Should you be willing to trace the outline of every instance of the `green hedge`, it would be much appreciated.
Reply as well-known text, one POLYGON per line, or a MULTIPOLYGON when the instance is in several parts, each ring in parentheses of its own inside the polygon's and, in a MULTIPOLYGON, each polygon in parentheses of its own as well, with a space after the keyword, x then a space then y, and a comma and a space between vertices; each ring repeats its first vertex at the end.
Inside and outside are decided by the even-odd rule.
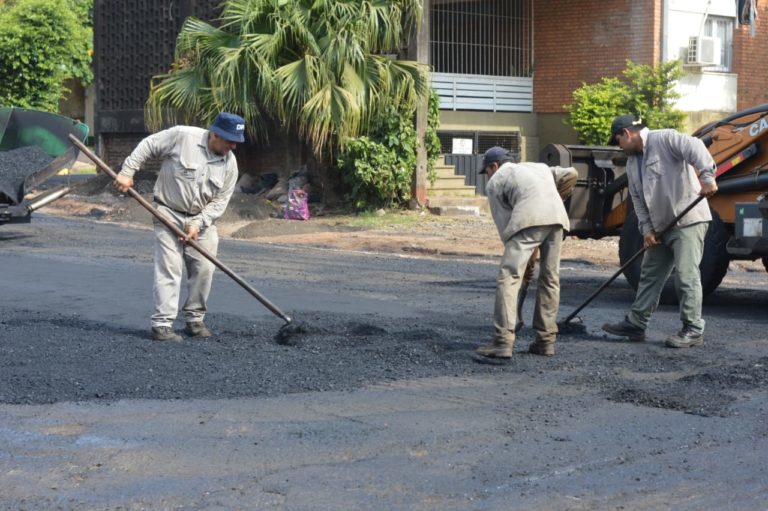
POLYGON ((68 78, 76 78, 87 84, 93 79, 90 66, 92 42, 91 13, 92 0, 18 0, 0 5, 0 77, 0 105, 26 107, 57 112, 58 103, 63 91, 62 82, 68 78))
POLYGON ((574 102, 565 106, 570 115, 567 121, 578 133, 582 143, 590 145, 603 145, 609 140, 611 122, 616 115, 633 114, 641 119, 651 129, 671 128, 681 130, 684 124, 685 113, 675 108, 675 102, 679 97, 674 88, 676 82, 683 74, 680 61, 672 61, 653 66, 636 64, 627 60, 627 66, 623 73, 624 79, 604 77, 598 84, 584 84, 573 92, 574 102))

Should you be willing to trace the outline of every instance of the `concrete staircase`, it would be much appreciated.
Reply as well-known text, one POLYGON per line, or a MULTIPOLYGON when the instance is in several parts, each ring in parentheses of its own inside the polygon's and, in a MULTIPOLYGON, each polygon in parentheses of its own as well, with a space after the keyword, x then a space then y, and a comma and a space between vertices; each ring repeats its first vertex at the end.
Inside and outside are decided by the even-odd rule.
POLYGON ((435 183, 427 188, 428 206, 432 214, 453 216, 464 215, 479 216, 481 212, 488 212, 487 198, 475 194, 475 186, 465 185, 465 176, 455 174, 455 167, 438 160, 435 165, 437 176, 435 183))

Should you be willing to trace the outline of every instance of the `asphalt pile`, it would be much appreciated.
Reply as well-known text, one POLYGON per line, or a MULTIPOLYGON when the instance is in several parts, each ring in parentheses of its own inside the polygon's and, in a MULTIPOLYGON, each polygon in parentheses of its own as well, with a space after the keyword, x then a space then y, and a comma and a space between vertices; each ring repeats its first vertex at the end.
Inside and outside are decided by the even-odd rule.
POLYGON ((27 177, 48 165, 53 159, 47 153, 37 146, 27 146, 21 148, 0 152, 0 194, 4 194, 14 203, 19 203, 23 199, 24 193, 24 182, 27 177))
POLYGON ((496 361, 473 355, 479 340, 488 339, 488 325, 446 315, 422 322, 417 329, 399 319, 374 315, 300 314, 307 331, 292 337, 289 345, 274 341, 281 324, 269 317, 251 321, 225 314, 209 314, 207 321, 215 336, 204 340, 186 338, 182 343, 161 343, 148 340, 148 330, 123 328, 70 315, 6 309, 0 312, 0 403, 33 404, 89 400, 223 398, 280 395, 290 393, 322 391, 348 391, 375 384, 428 377, 510 373, 531 375, 556 384, 579 388, 614 401, 708 416, 728 416, 734 390, 765 388, 768 383, 768 358, 739 365, 713 365, 706 363, 722 349, 712 345, 703 350, 690 350, 683 358, 678 351, 652 346, 611 342, 595 335, 563 336, 558 343, 559 357, 549 358, 524 353, 534 333, 525 327, 511 361, 496 361))

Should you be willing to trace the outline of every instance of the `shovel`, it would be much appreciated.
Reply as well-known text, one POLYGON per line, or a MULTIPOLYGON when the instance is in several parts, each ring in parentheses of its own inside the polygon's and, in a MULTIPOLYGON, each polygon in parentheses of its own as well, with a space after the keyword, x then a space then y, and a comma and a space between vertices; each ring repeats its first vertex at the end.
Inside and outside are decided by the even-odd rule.
MULTIPOLYGON (((596 290, 576 309, 558 324, 559 330, 566 333, 573 332, 583 333, 585 329, 584 325, 580 323, 571 323, 579 312, 585 308, 588 304, 606 288, 627 268, 647 250, 644 246, 628 260, 602 285, 596 290)), ((660 238, 672 228, 691 210, 706 197, 702 195, 697 198, 670 222, 656 237, 660 238)))
MULTIPOLYGON (((285 323, 274 338, 281 344, 290 344, 289 340, 292 335, 306 332, 305 327, 294 324, 293 320, 283 312, 274 304, 217 258, 206 250, 196 241, 188 239, 185 233, 167 219, 159 212, 133 188, 129 188, 127 193, 137 201, 172 232, 180 238, 185 240, 185 243, 193 248, 231 278, 275 315, 282 319, 285 323)), ((69 139, 79 150, 96 164, 99 169, 113 179, 117 179, 116 173, 78 139, 70 134, 69 139)))

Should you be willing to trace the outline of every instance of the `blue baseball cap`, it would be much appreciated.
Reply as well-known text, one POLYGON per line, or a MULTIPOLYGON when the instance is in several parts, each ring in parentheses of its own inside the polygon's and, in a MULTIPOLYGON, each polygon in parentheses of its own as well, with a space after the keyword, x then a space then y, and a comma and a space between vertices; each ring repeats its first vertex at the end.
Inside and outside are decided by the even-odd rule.
POLYGON ((508 161, 513 161, 514 155, 508 150, 498 146, 494 146, 486 151, 480 168, 478 174, 486 174, 486 167, 495 161, 500 163, 508 161))
POLYGON ((243 118, 235 114, 224 112, 220 112, 209 129, 209 130, 215 133, 222 138, 231 142, 242 143, 244 142, 245 122, 243 118))

